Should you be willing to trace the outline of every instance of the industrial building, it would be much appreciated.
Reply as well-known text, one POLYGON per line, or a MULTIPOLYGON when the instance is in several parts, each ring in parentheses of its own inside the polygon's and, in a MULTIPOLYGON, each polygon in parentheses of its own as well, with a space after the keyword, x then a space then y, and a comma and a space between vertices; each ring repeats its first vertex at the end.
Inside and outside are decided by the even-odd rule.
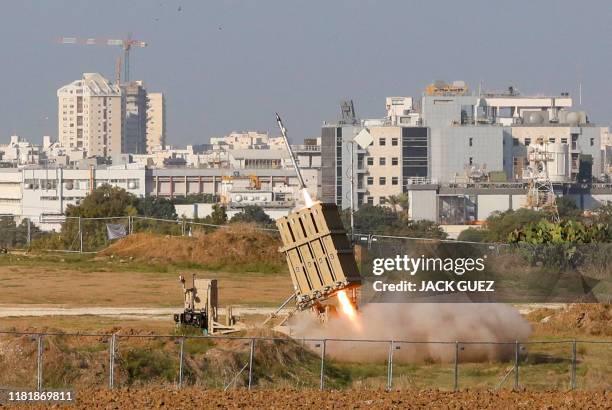
MULTIPOLYGON (((612 199, 612 186, 609 182, 612 159, 609 129, 591 124, 585 112, 572 109, 572 100, 566 92, 556 96, 524 96, 512 87, 503 92, 485 91, 470 94, 465 82, 438 83, 427 86, 422 97, 389 97, 385 100, 387 113, 382 119, 358 119, 352 101, 342 102, 340 119, 323 125, 320 139, 305 139, 304 144, 292 146, 311 196, 324 202, 334 202, 343 209, 364 205, 385 205, 391 196, 406 194, 409 202, 408 214, 413 219, 428 219, 447 226, 479 223, 493 212, 528 206, 532 181, 543 176, 555 195, 570 195, 581 208, 588 209, 612 199)), ((96 186, 105 183, 124 188, 135 195, 174 198, 196 195, 209 195, 225 204, 230 215, 249 205, 260 205, 273 216, 283 215, 295 207, 299 200, 297 179, 282 139, 257 131, 233 132, 223 137, 212 137, 210 143, 177 148, 165 144, 165 99, 161 93, 148 94, 140 81, 116 87, 97 74, 85 74, 84 79, 58 90, 61 117, 66 111, 66 122, 60 121, 61 142, 52 142, 47 136, 41 147, 15 135, 7 145, 0 146, 0 164, 5 167, 0 174, 0 214, 37 217, 41 220, 61 217, 68 204, 75 204, 96 186), (92 119, 100 124, 99 133, 90 138, 92 119), (89 146, 100 152, 91 158, 89 146), (113 143, 106 146, 110 134, 113 143), (122 102, 117 113, 117 101, 122 102)), ((210 209, 210 204, 177 207, 182 215, 203 217, 210 209)))
MULTIPOLYGON (((321 192, 323 200, 336 203, 344 209, 365 204, 384 205, 389 196, 405 193, 410 196, 410 212, 414 219, 429 219, 442 223, 467 222, 480 219, 489 214, 487 205, 481 205, 480 214, 470 201, 471 192, 459 193, 457 186, 487 183, 480 188, 479 194, 496 196, 497 185, 504 192, 511 188, 516 195, 526 195, 529 181, 536 172, 534 163, 529 158, 530 146, 537 144, 547 157, 546 172, 555 186, 556 194, 574 192, 579 205, 589 208, 598 203, 607 188, 606 145, 601 139, 608 135, 606 127, 599 127, 589 121, 585 112, 572 109, 572 100, 566 92, 556 96, 523 96, 513 87, 501 92, 491 91, 470 94, 464 82, 443 83, 437 82, 427 87, 423 96, 417 99, 410 97, 387 97, 386 102, 387 116, 382 119, 358 119, 351 101, 341 104, 341 120, 323 124, 321 135, 321 192), (474 209, 466 218, 445 217, 446 209, 465 209, 474 209), (599 184, 596 196, 589 196, 589 190, 572 188, 578 183, 599 184), (430 199, 436 196, 446 196, 440 201, 430 199)), ((496 211, 525 205, 516 196, 514 201, 495 197, 496 211)))
MULTIPOLYGON (((472 225, 480 221, 484 221, 496 211, 516 210, 526 206, 529 187, 527 183, 519 182, 495 183, 480 182, 476 183, 462 183, 440 184, 427 183, 411 184, 407 191, 410 205, 409 210, 409 218, 416 220, 429 220, 444 225, 472 225)), ((612 202, 612 183, 595 183, 590 185, 580 184, 565 185, 565 191, 556 193, 571 198, 580 209, 593 209, 608 202, 612 202)))
MULTIPOLYGON (((120 165, 65 169, 61 167, 0 168, 0 215, 10 215, 18 217, 28 217, 42 224, 49 221, 61 220, 68 204, 77 205, 91 190, 104 184, 119 187, 138 197, 151 196, 158 196, 170 199, 195 195, 207 195, 220 199, 231 212, 239 212, 245 205, 257 205, 283 215, 289 212, 301 198, 298 194, 298 183, 295 171, 291 168, 224 169, 216 168, 193 169, 189 168, 149 169, 137 164, 120 165)), ((303 175, 310 192, 314 198, 318 190, 318 169, 303 169, 303 175)))

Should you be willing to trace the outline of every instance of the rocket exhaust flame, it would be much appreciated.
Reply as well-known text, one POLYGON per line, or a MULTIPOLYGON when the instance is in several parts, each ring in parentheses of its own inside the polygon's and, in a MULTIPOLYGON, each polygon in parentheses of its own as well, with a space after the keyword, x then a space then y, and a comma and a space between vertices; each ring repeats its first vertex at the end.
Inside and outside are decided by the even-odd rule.
POLYGON ((345 315, 349 318, 351 322, 356 328, 360 328, 357 316, 357 312, 354 307, 345 290, 341 290, 341 291, 337 293, 338 297, 338 301, 340 302, 340 307, 345 315))
POLYGON ((304 188, 303 187, 302 192, 304 199, 306 208, 307 207, 312 207, 314 204, 314 202, 307 190, 308 189, 304 188))

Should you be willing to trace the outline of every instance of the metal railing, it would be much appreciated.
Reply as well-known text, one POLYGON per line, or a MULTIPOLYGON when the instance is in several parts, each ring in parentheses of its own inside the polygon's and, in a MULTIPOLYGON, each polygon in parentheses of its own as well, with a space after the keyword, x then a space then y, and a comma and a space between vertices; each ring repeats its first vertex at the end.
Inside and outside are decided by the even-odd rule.
POLYGON ((120 386, 151 384, 172 384, 180 388, 188 384, 227 390, 238 387, 249 389, 282 385, 303 388, 362 388, 367 387, 391 389, 418 388, 443 388, 456 391, 463 388, 484 388, 496 390, 503 388, 609 389, 612 385, 612 341, 576 340, 541 341, 425 341, 318 338, 293 339, 274 337, 102 334, 88 333, 41 333, 0 331, 0 346, 11 346, 0 360, 18 363, 23 369, 12 366, 0 366, 0 388, 26 388, 34 386, 40 391, 46 388, 70 388, 106 386, 111 389, 120 386), (428 361, 407 360, 401 352, 413 352, 422 347, 444 349, 448 360, 428 361), (475 361, 462 357, 471 355, 477 347, 506 349, 506 360, 475 361), (338 352, 348 353, 364 343, 362 360, 340 358, 338 352), (384 359, 372 360, 377 354, 384 359), (36 344, 28 350, 28 343, 36 344), (544 350, 538 350, 537 346, 545 346, 544 350))

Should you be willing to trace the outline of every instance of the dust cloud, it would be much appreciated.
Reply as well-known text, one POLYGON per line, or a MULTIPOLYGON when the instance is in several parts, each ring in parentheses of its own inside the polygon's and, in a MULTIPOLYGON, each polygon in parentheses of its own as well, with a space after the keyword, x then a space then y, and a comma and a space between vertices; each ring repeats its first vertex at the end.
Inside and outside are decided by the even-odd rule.
MULTIPOLYGON (((455 341, 464 342, 497 342, 497 344, 460 344, 460 360, 474 362, 501 360, 508 360, 514 356, 515 341, 524 341, 531 335, 531 326, 514 307, 502 304, 416 304, 379 303, 366 305, 361 308, 355 323, 345 315, 340 314, 331 318, 324 326, 310 312, 302 312, 292 320, 293 337, 341 339, 429 342, 430 343, 396 343, 399 348, 394 351, 394 361, 407 362, 453 362, 455 353, 455 341), (443 344, 433 342, 452 342, 443 344)), ((326 345, 326 352, 332 357, 344 360, 373 361, 386 360, 390 346, 390 342, 350 342, 328 341, 326 345)))

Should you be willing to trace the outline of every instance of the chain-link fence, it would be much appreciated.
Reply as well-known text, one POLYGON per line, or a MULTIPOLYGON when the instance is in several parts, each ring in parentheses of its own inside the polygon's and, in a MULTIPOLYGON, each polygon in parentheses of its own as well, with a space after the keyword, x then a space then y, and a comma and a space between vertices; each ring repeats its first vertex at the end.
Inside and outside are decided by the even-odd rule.
MULTIPOLYGON (((77 217, 65 217, 53 219, 37 217, 17 217, 10 215, 0 215, 0 249, 6 250, 33 249, 45 251, 85 253, 95 253, 102 250, 118 239, 136 233, 149 233, 176 236, 194 236, 230 226, 204 223, 186 219, 165 219, 142 216, 109 217, 99 218, 77 217)), ((277 229, 263 228, 259 230, 277 233, 277 229)))
POLYGON ((612 385, 612 341, 572 340, 515 342, 459 342, 354 340, 342 339, 299 339, 262 337, 37 333, 1 332, 0 337, 0 388, 23 389, 76 389, 99 386, 118 387, 153 385, 192 386, 219 389, 248 388, 393 389, 437 388, 442 390, 479 389, 610 389, 612 385), (495 359, 479 360, 483 352, 496 351, 495 359))

